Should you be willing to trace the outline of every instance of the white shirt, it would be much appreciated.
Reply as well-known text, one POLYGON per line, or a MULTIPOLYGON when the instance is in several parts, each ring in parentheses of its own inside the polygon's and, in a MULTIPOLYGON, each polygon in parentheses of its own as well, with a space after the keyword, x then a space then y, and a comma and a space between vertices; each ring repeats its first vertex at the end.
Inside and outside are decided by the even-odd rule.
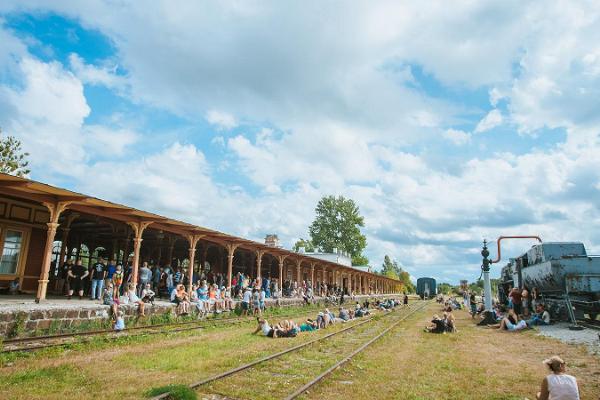
POLYGON ((270 325, 266 322, 265 323, 261 325, 261 327, 262 331, 265 336, 269 333, 271 329, 270 325))
POLYGON ((251 291, 247 290, 246 290, 243 295, 243 302, 249 303, 251 299, 251 295, 252 295, 251 291))
POLYGON ((579 394, 575 377, 565 374, 551 374, 546 377, 548 384, 549 400, 580 400, 579 394))

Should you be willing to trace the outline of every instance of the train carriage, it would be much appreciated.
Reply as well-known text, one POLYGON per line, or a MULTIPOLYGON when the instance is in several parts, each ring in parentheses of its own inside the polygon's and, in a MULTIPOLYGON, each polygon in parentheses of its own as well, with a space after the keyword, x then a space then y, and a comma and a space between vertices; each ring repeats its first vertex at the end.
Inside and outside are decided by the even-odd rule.
POLYGON ((427 277, 417 278, 417 285, 416 292, 422 299, 436 297, 437 293, 436 279, 427 277))

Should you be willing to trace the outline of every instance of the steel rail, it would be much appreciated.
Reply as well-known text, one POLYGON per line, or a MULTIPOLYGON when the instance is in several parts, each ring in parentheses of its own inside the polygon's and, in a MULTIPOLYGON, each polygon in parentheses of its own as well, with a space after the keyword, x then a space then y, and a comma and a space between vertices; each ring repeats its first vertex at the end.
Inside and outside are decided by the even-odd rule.
MULTIPOLYGON (((301 349, 339 334, 356 328, 374 320, 375 315, 362 321, 340 330, 295 346, 289 348, 237 367, 227 371, 214 375, 188 385, 191 389, 195 389, 199 387, 235 374, 251 368, 257 365, 271 360, 301 349)), ((170 392, 166 392, 151 398, 151 400, 157 400, 168 399, 170 395, 170 392)), ((390 313, 383 315, 383 317, 390 315, 390 313)), ((419 310, 428 304, 428 303, 418 309, 419 310)))
POLYGON ((425 308, 428 304, 427 303, 413 310, 399 319, 380 333, 365 343, 348 355, 325 371, 290 395, 285 398, 285 400, 291 400, 295 399, 304 393, 309 389, 324 379, 336 370, 352 360, 352 358, 364 350, 410 316, 419 311, 425 308))
MULTIPOLYGON (((133 327, 128 328, 118 332, 111 330, 102 330, 74 333, 67 333, 34 337, 9 339, 2 342, 3 346, 7 344, 10 345, 18 343, 29 343, 41 340, 47 340, 84 337, 93 336, 105 337, 112 340, 115 340, 125 336, 132 337, 146 335, 175 333, 199 329, 203 329, 210 325, 216 325, 241 323, 254 321, 255 317, 247 318, 236 317, 232 318, 214 318, 170 324, 162 324, 133 327), (147 330, 138 334, 129 334, 129 332, 143 330, 147 330), (168 328, 172 327, 177 328, 170 330, 156 330, 164 327, 168 328), (176 329, 180 326, 191 325, 195 325, 191 327, 176 329)), ((61 342, 11 348, 3 348, 0 353, 26 352, 55 347, 66 346, 73 344, 87 343, 90 341, 84 340, 77 342, 61 342)), ((277 316, 283 318, 307 315, 315 311, 305 312, 297 314, 290 314, 277 316)))

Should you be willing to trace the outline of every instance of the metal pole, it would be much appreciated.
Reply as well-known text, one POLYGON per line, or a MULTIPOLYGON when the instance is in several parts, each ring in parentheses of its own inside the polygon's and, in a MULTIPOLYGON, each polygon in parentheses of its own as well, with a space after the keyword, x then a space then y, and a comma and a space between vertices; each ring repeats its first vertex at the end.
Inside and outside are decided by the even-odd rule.
POLYGON ((483 248, 480 254, 483 256, 482 265, 481 267, 483 272, 484 282, 484 288, 485 306, 484 319, 478 324, 481 325, 493 324, 496 322, 492 311, 492 296, 490 279, 489 275, 491 262, 488 258, 490 253, 487 247, 487 242, 485 239, 483 243, 483 248))

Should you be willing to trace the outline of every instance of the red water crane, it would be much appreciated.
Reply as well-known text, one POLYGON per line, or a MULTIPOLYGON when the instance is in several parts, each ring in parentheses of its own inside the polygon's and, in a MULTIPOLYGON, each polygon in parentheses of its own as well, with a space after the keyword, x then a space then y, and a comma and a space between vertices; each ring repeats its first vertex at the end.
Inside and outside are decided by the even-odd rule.
POLYGON ((494 260, 490 262, 493 263, 498 263, 501 259, 501 248, 500 244, 503 239, 535 239, 542 243, 542 239, 538 236, 530 236, 526 235, 524 236, 500 236, 497 240, 497 258, 494 260))

